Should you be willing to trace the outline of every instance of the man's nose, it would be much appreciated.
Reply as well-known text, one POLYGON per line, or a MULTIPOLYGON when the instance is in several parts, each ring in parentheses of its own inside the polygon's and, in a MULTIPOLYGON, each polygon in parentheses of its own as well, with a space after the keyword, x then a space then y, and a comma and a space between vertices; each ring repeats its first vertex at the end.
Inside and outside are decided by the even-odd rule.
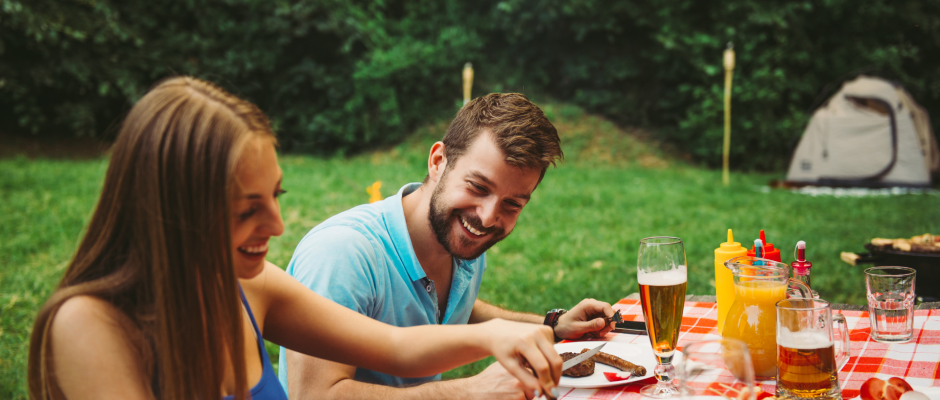
POLYGON ((478 207, 477 213, 484 228, 488 228, 494 226, 498 221, 498 204, 497 199, 486 199, 478 207))

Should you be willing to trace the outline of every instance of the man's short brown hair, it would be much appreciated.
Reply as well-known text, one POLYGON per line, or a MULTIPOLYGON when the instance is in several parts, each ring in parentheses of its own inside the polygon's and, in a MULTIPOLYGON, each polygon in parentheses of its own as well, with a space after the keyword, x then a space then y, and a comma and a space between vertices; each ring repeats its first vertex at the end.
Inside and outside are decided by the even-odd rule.
POLYGON ((556 128, 552 125, 542 111, 524 95, 517 93, 500 94, 493 93, 472 100, 461 109, 449 127, 443 139, 447 168, 452 168, 458 158, 464 154, 481 132, 487 130, 491 132, 495 143, 505 156, 505 161, 510 165, 541 170, 543 176, 549 164, 555 166, 555 161, 564 159, 556 128))

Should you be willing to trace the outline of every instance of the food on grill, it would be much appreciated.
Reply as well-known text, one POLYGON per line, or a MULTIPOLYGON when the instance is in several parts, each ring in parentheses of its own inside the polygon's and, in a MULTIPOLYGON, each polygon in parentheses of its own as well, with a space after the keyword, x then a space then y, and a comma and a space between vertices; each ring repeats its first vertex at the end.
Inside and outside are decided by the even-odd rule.
POLYGON ((645 376, 647 371, 645 367, 637 365, 613 355, 604 352, 600 352, 592 357, 593 361, 608 365, 626 372, 630 372, 634 376, 645 376))
MULTIPOLYGON (((595 363, 591 358, 584 361, 562 372, 564 376, 581 377, 592 375, 594 373, 595 363)), ((565 362, 579 355, 579 353, 567 352, 559 354, 565 362)))
MULTIPOLYGON (((567 370, 563 371, 563 376, 580 377, 592 375, 594 372, 595 363, 600 363, 605 364, 629 373, 633 376, 645 376, 647 371, 645 367, 637 365, 611 354, 602 352, 599 352, 591 358, 567 370)), ((564 361, 570 360, 572 358, 590 350, 586 348, 579 353, 567 352, 560 354, 564 361)))
POLYGON ((875 238, 871 240, 871 244, 875 246, 907 252, 922 253, 940 253, 940 236, 928 234, 924 234, 906 239, 901 238, 897 239, 875 238))

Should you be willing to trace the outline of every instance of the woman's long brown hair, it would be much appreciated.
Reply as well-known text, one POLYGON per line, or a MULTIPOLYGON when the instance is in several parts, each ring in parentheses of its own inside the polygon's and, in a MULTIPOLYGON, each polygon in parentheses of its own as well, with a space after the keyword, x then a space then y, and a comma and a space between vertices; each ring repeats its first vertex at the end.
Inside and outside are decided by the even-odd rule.
POLYGON ((31 335, 28 374, 30 396, 34 399, 48 399, 62 396, 55 379, 50 343, 51 324, 62 303, 75 296, 93 296, 109 302, 125 313, 135 324, 124 329, 138 345, 145 376, 152 378, 152 389, 156 398, 179 399, 219 399, 227 362, 231 364, 236 376, 236 398, 244 399, 247 389, 239 290, 231 258, 230 229, 230 197, 237 191, 233 172, 242 148, 252 138, 262 137, 274 140, 267 118, 257 107, 195 77, 178 77, 158 83, 130 111, 113 146, 102 193, 84 237, 59 286, 39 312, 31 335))

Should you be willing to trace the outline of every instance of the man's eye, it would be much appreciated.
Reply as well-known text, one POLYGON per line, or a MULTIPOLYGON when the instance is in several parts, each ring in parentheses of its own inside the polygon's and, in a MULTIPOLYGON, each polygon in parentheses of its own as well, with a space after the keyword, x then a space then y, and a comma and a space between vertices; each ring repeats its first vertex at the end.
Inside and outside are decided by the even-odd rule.
POLYGON ((477 184, 471 183, 470 182, 471 187, 474 191, 482 193, 486 193, 486 192, 485 188, 477 184))
POLYGON ((282 189, 277 189, 274 194, 274 198, 277 198, 281 196, 282 195, 287 193, 287 191, 282 189))

